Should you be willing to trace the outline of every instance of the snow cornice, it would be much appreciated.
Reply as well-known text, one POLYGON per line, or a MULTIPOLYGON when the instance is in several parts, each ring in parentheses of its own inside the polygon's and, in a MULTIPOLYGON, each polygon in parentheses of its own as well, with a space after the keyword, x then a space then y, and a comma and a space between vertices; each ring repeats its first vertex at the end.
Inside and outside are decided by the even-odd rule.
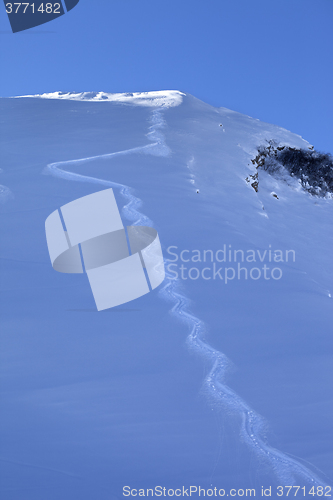
POLYGON ((182 103, 183 97, 187 94, 174 90, 170 90, 168 91, 155 91, 145 92, 123 93, 88 92, 74 93, 76 92, 56 92, 33 95, 17 96, 15 98, 32 98, 51 99, 96 102, 104 102, 109 101, 132 105, 150 107, 174 107, 179 105, 182 103))

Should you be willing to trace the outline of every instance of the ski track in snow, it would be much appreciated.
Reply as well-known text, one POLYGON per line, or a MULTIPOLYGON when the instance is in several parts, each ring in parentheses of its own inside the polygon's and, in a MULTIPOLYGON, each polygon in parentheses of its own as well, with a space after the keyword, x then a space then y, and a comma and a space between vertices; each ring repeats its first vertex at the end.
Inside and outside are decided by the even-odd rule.
MULTIPOLYGON (((261 436, 266 427, 264 419, 248 406, 245 401, 226 385, 225 376, 231 363, 225 355, 208 344, 205 340, 205 325, 201 320, 189 312, 190 300, 184 295, 180 293, 178 281, 172 278, 167 272, 164 286, 159 293, 164 299, 174 303, 171 312, 177 319, 187 324, 190 330, 187 340, 188 348, 210 362, 211 368, 204 381, 204 390, 207 396, 214 404, 232 414, 241 418, 241 437, 258 457, 259 461, 263 461, 270 466, 283 485, 299 485, 301 480, 313 486, 327 486, 329 485, 298 461, 268 445, 261 436)), ((142 201, 134 195, 131 187, 119 183, 79 174, 64 170, 64 166, 77 166, 90 161, 114 158, 118 156, 140 153, 151 154, 157 156, 167 156, 170 152, 161 131, 165 123, 162 113, 162 107, 152 110, 151 123, 147 136, 151 143, 147 145, 113 153, 75 160, 63 161, 47 165, 42 173, 67 180, 79 182, 87 182, 117 189, 127 202, 122 211, 123 215, 135 225, 142 225, 153 226, 153 222, 138 210, 142 206, 142 201)))

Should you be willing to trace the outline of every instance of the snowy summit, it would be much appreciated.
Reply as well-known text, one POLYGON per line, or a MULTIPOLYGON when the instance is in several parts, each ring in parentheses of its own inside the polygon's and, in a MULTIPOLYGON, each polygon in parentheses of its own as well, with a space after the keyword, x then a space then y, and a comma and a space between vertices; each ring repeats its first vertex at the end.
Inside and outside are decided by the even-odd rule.
POLYGON ((179 90, 126 94, 58 92, 0 100, 4 126, 1 135, 1 240, 2 386, 1 489, 13 499, 42 500, 55 498, 85 500, 119 498, 140 490, 143 497, 156 487, 174 491, 194 487, 192 497, 199 498, 199 488, 229 497, 234 488, 241 497, 250 488, 258 498, 270 490, 272 498, 278 498, 281 485, 299 486, 304 499, 330 491, 333 459, 333 387, 331 378, 332 270, 332 156, 316 152, 302 136, 224 108, 215 108, 179 90), (124 226, 153 226, 158 232, 163 252, 166 278, 158 288, 127 304, 97 312, 86 274, 61 274, 52 270, 45 237, 45 220, 54 211, 78 198, 112 187, 124 226))

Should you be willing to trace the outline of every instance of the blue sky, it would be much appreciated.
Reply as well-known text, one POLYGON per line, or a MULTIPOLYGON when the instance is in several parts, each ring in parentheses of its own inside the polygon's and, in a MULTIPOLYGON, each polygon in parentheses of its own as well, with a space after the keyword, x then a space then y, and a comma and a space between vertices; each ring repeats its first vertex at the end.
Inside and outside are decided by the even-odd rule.
POLYGON ((25 32, 12 34, 3 6, 0 13, 1 73, 0 96, 8 96, 56 91, 75 91, 102 90, 108 92, 119 92, 176 89, 189 93, 214 106, 223 106, 284 127, 301 135, 315 145, 318 150, 333 152, 333 101, 332 97, 333 59, 333 0, 281 0, 274 2, 270 0, 212 0, 204 2, 181 0, 121 0, 81 0, 71 12, 52 22, 25 32))

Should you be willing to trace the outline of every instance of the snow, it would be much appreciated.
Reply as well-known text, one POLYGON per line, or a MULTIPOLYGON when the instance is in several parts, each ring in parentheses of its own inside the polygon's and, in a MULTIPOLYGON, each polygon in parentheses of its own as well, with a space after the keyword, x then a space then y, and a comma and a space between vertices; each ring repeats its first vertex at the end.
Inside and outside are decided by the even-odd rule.
POLYGON ((251 161, 259 148, 272 140, 281 145, 309 149, 309 143, 291 132, 223 108, 216 109, 190 96, 176 91, 132 94, 54 94, 1 100, 3 130, 1 134, 2 182, 13 195, 2 204, 1 249, 1 430, 1 488, 4 499, 106 499, 123 497, 123 486, 134 488, 179 488, 195 485, 205 488, 255 488, 259 497, 263 486, 294 485, 309 488, 331 484, 333 460, 333 390, 331 372, 332 343, 330 325, 332 321, 332 200, 317 198, 261 171, 258 194, 245 179, 257 171, 251 161), (97 313, 86 275, 57 274, 50 264, 43 225, 50 213, 73 200, 112 186, 125 224, 152 225, 159 231, 168 277, 158 289, 130 303, 97 313), (218 261, 223 248, 255 253, 256 262, 218 261), (187 259, 211 249, 214 262, 187 259), (167 249, 176 246, 178 279, 173 281, 174 258, 167 249), (238 263, 247 270, 248 279, 236 277, 238 263), (270 277, 273 266, 282 270, 281 280, 270 277), (275 250, 282 251, 283 261, 267 258, 275 250), (260 279, 250 278, 251 268, 262 270, 260 279), (186 267, 185 279, 180 279, 180 265, 186 267), (289 250, 295 251, 295 258, 284 258, 289 250), (262 271, 264 264, 269 268, 266 280, 262 271))
POLYGON ((18 97, 33 97, 47 99, 60 99, 80 101, 97 102, 111 101, 112 102, 120 102, 126 104, 138 106, 159 107, 171 107, 181 105, 183 93, 178 91, 152 91, 150 92, 120 93, 90 92, 83 92, 79 93, 71 92, 66 93, 62 92, 45 93, 40 95, 20 96, 18 97))

